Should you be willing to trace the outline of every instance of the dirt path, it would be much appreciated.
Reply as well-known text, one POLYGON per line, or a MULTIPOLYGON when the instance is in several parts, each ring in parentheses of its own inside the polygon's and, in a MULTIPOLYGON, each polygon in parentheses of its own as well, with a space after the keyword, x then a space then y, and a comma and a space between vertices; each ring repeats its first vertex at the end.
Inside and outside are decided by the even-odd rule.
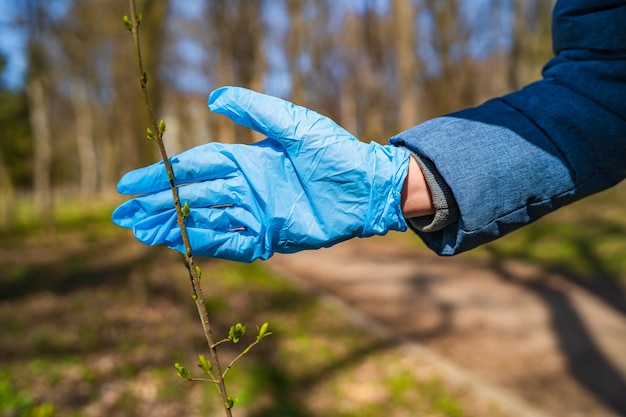
POLYGON ((412 250, 385 238, 348 241, 333 248, 271 258, 268 265, 283 274, 305 280, 322 291, 336 296, 399 336, 413 340, 487 383, 518 396, 522 402, 556 416, 616 417, 626 414, 626 309, 610 308, 604 301, 558 275, 549 274, 522 263, 483 264, 462 258, 441 258, 412 250))

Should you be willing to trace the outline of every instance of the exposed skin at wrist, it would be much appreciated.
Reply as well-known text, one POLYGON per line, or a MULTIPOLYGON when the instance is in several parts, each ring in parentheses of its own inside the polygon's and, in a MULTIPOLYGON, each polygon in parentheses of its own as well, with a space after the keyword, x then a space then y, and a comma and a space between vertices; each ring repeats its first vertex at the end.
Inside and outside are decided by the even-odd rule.
POLYGON ((409 166, 407 175, 401 193, 401 206, 404 217, 409 218, 431 215, 435 214, 435 208, 433 204, 431 192, 426 180, 420 167, 412 156, 409 159, 409 166))

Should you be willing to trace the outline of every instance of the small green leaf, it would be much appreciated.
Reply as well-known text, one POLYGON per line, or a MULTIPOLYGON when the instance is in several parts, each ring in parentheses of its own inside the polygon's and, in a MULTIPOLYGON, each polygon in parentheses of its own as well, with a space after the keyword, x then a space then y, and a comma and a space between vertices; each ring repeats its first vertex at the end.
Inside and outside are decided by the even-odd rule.
POLYGON ((149 128, 147 128, 146 131, 146 136, 148 140, 154 140, 155 138, 154 132, 149 128))
POLYGON ((161 136, 165 133, 167 129, 164 120, 160 120, 159 126, 158 126, 161 136))
POLYGON ((177 370, 177 375, 183 379, 185 380, 189 380, 191 379, 191 375, 188 369, 178 363, 175 363, 174 367, 175 366, 177 370))
POLYGON ((127 30, 132 31, 132 29, 133 25, 131 20, 130 19, 126 14, 123 18, 124 24, 127 30))
POLYGON ((241 323, 237 323, 236 325, 230 327, 228 339, 232 341, 234 343, 238 343, 241 338, 245 333, 246 329, 241 323))
POLYGON ((192 294, 192 297, 193 301, 197 301, 197 295, 196 294, 192 294))
POLYGON ((212 364, 206 359, 205 355, 201 354, 198 356, 199 360, 199 364, 198 366, 206 372, 204 373, 211 374, 212 368, 212 364))
POLYGON ((238 398, 233 399, 232 397, 228 396, 226 401, 225 404, 228 409, 232 409, 238 402, 238 398))
POLYGON ((198 279, 201 279, 202 275, 202 271, 200 267, 199 266, 195 266, 196 277, 197 275, 198 279))
POLYGON ((258 333, 257 336, 257 340, 259 341, 263 339, 265 337, 272 334, 272 332, 268 332, 268 326, 269 326, 268 322, 265 322, 260 328, 257 326, 258 333))
POLYGON ((141 23, 142 19, 142 13, 140 12, 138 13, 137 13, 135 17, 136 17, 136 20, 138 26, 141 23))
POLYGON ((183 217, 185 217, 189 216, 191 211, 190 212, 190 207, 188 203, 189 202, 185 202, 181 210, 183 217))

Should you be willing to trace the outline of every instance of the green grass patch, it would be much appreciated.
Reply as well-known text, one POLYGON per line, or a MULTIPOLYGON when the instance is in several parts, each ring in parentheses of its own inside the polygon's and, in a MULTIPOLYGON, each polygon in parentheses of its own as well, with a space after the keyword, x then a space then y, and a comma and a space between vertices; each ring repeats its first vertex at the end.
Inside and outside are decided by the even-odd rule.
POLYGON ((27 236, 44 236, 50 232, 59 233, 65 233, 77 230, 89 239, 104 233, 109 235, 118 231, 111 222, 111 214, 115 206, 114 202, 107 200, 94 200, 86 201, 75 197, 67 198, 57 198, 50 214, 53 230, 44 230, 45 223, 34 205, 32 198, 24 196, 14 198, 11 209, 5 220, 0 223, 0 239, 6 240, 8 239, 23 238, 27 236))

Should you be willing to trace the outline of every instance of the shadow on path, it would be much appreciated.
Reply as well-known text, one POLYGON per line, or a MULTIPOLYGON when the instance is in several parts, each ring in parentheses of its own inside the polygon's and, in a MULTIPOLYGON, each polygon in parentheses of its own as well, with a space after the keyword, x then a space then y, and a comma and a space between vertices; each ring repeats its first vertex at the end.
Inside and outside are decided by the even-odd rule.
MULTIPOLYGON (((622 416, 626 416, 626 379, 604 354, 590 333, 576 308, 566 293, 562 290, 550 285, 545 277, 530 281, 521 281, 517 279, 499 262, 495 262, 491 265, 502 279, 515 284, 527 291, 531 292, 544 302, 550 313, 551 326, 558 341, 559 347, 566 359, 568 367, 573 377, 583 386, 593 393, 603 403, 622 416)), ((621 310, 622 306, 618 304, 621 310)))

